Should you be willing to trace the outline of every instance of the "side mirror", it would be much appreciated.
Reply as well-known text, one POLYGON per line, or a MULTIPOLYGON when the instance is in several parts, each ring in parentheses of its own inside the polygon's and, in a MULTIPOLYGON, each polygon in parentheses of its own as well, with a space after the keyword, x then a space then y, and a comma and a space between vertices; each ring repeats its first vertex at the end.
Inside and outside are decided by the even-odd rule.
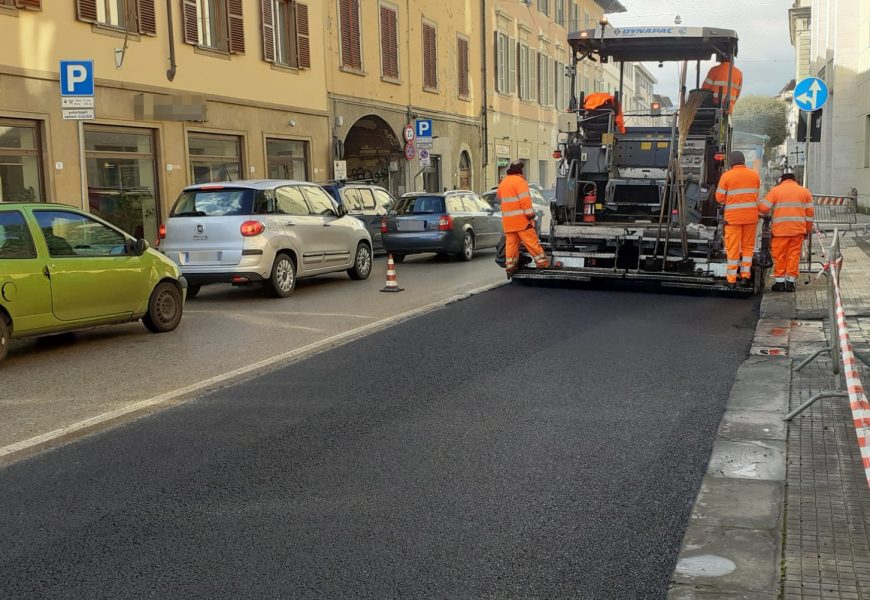
POLYGON ((337 216, 340 218, 345 216, 349 214, 348 210, 343 204, 339 204, 337 207, 337 216))
POLYGON ((145 253, 146 250, 150 247, 148 242, 145 240, 140 238, 135 241, 135 245, 134 247, 136 255, 140 256, 145 253))

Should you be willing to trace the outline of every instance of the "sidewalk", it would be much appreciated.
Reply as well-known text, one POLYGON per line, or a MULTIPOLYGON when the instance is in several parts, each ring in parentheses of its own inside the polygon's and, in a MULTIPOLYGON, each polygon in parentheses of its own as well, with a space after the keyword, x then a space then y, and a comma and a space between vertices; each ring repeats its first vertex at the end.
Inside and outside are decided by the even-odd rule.
MULTIPOLYGON (((668 596, 672 600, 729 599, 831 599, 870 600, 870 497, 848 399, 824 399, 786 425, 781 417, 819 392, 837 388, 829 358, 824 355, 797 373, 792 367, 827 344, 822 319, 827 319, 826 279, 802 276, 793 294, 765 292, 750 358, 740 367, 687 530, 668 596)), ((863 382, 870 388, 870 274, 870 238, 860 230, 842 237, 843 264, 841 287, 855 354, 864 362, 861 371, 863 382)), ((815 243, 814 260, 822 260, 815 243)))

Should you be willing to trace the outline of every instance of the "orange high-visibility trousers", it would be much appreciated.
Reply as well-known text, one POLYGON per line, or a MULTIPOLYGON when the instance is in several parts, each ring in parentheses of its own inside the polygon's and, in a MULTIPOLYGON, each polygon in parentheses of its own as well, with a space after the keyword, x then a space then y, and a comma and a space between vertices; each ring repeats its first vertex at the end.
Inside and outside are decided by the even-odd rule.
POLYGON ((804 235, 795 235, 793 236, 773 236, 771 243, 771 247, 774 263, 774 276, 776 282, 794 282, 798 280, 799 273, 800 260, 804 235))
POLYGON ((538 267, 545 268, 550 266, 550 262, 539 242, 535 228, 531 226, 526 229, 515 232, 505 232, 506 240, 505 254, 506 260, 505 267, 507 271, 511 271, 516 270, 518 266, 520 247, 521 242, 535 261, 538 267))
POLYGON ((737 279, 738 269, 742 278, 747 279, 751 277, 752 262, 755 249, 757 223, 739 225, 725 224, 725 246, 727 258, 727 281, 734 284, 737 279))

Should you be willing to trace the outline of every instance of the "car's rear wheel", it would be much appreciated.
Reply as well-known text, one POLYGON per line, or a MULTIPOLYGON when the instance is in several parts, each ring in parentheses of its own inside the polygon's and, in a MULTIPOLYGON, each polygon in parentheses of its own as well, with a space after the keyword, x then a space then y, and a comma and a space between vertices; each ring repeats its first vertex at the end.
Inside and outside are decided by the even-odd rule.
POLYGON ((271 290, 274 295, 278 297, 285 298, 291 296, 295 288, 296 278, 295 265, 290 257, 285 254, 278 254, 273 265, 271 276, 269 281, 271 290))
POLYGON ((4 316, 0 313, 0 363, 7 357, 10 336, 9 327, 4 316))
POLYGON ((364 242, 360 242, 357 247, 354 264, 352 268, 347 270, 349 277, 354 280, 364 280, 368 278, 372 269, 372 253, 368 245, 364 242))
POLYGON ((181 293, 176 285, 165 281, 157 285, 151 295, 148 306, 148 312, 142 317, 142 321, 146 328, 155 333, 162 333, 174 330, 181 321, 183 305, 181 293))
POLYGON ((462 248, 457 256, 460 260, 467 261, 472 260, 474 253, 474 239, 473 235, 470 231, 466 231, 464 236, 462 248))
POLYGON ((187 299, 195 298, 199 293, 201 289, 201 284, 189 284, 187 290, 187 299))

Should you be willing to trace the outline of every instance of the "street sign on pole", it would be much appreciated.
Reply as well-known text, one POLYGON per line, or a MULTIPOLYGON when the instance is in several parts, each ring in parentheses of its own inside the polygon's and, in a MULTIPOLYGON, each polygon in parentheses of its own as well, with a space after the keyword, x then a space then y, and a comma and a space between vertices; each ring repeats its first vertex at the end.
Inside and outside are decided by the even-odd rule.
POLYGON ((93 120, 95 116, 94 89, 94 60, 61 60, 59 70, 62 105, 61 103, 62 116, 63 120, 93 120))
POLYGON ((410 161, 414 159, 416 155, 416 148, 412 142, 408 142, 405 147, 404 152, 406 159, 410 161))
POLYGON ((800 110, 811 112, 822 108, 826 102, 829 96, 829 91, 827 86, 824 81, 816 77, 807 77, 798 82, 794 90, 793 95, 795 103, 800 110))
POLYGON ((345 160, 334 160, 334 178, 337 180, 347 180, 347 164, 345 160))
POLYGON ((433 128, 431 119, 417 119, 415 122, 415 131, 416 137, 419 141, 422 138, 427 138, 431 140, 433 136, 433 128))
POLYGON ((431 167, 431 158, 429 149, 425 148, 420 148, 419 153, 419 167, 431 167))
POLYGON ((415 129, 413 124, 409 124, 405 126, 403 133, 404 139, 406 143, 410 143, 414 141, 415 137, 415 129))

